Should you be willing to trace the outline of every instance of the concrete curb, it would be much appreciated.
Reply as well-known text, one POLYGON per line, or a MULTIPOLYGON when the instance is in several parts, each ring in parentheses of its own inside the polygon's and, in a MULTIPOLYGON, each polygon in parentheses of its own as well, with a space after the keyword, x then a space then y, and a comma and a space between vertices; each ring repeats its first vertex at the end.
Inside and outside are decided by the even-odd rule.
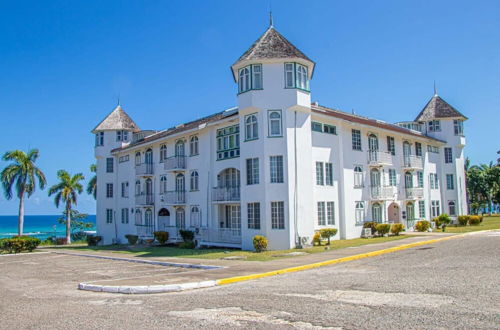
POLYGON ((203 288, 213 287, 217 285, 215 280, 210 281, 195 282, 175 284, 162 285, 140 286, 112 286, 98 285, 85 283, 81 283, 78 285, 78 289, 87 291, 100 292, 114 293, 131 294, 150 294, 155 293, 178 292, 188 290, 203 288))
POLYGON ((37 254, 35 255, 42 254, 46 254, 51 252, 47 252, 43 251, 45 252, 26 252, 16 253, 0 254, 0 257, 15 256, 19 256, 32 255, 37 254))
POLYGON ((187 268, 198 269, 202 269, 206 270, 226 268, 222 266, 202 265, 182 263, 165 262, 161 261, 138 259, 113 257, 107 256, 103 256, 87 254, 83 254, 62 252, 50 252, 50 253, 67 255, 84 257, 110 260, 131 262, 136 263, 141 263, 155 265, 173 267, 187 268))

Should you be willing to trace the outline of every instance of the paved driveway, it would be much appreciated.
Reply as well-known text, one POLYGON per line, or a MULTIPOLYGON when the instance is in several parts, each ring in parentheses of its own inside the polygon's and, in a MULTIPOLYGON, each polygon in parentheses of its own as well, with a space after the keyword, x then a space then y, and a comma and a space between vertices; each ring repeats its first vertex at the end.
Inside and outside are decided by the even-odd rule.
MULTIPOLYGON (((380 256, 317 269, 219 287, 184 292, 152 295, 120 295, 105 293, 96 293, 74 290, 75 272, 87 272, 85 276, 110 276, 106 263, 96 269, 85 263, 94 261, 84 260, 51 269, 51 259, 68 257, 46 255, 33 258, 26 256, 0 258, 0 328, 58 329, 63 328, 100 329, 230 328, 310 328, 381 329, 442 328, 487 329, 497 328, 500 323, 500 234, 490 232, 447 241, 380 256)), ((140 271, 157 271, 154 267, 140 271)), ((167 275, 171 270, 165 269, 167 275)))

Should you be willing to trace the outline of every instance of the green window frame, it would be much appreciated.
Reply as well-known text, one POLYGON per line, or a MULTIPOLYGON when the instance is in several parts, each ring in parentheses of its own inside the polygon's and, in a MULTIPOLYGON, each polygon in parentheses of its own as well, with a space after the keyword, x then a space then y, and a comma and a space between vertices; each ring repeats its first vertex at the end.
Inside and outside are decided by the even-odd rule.
POLYGON ((284 79, 285 85, 284 83, 286 89, 299 89, 310 93, 309 84, 309 74, 308 76, 309 69, 307 66, 294 62, 285 62, 284 65, 284 79))
POLYGON ((240 155, 240 134, 239 125, 234 125, 232 126, 225 127, 217 130, 216 134, 217 146, 217 160, 221 160, 239 157, 240 155))

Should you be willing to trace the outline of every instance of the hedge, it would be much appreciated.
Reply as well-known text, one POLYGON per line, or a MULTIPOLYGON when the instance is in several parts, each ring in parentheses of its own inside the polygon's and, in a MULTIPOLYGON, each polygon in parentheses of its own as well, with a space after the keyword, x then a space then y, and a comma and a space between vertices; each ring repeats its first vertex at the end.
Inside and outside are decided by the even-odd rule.
POLYGON ((25 251, 32 252, 41 243, 40 239, 34 237, 26 236, 13 236, 15 237, 9 238, 0 239, 0 251, 11 253, 19 253, 25 251))

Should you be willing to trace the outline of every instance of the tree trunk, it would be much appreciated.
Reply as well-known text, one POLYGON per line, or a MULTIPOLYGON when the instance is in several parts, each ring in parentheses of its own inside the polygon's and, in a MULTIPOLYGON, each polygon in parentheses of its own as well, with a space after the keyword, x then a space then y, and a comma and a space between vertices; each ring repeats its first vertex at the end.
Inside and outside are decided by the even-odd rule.
POLYGON ((20 199, 19 204, 18 226, 18 235, 21 236, 23 235, 24 219, 24 191, 22 191, 19 198, 20 199))
POLYGON ((67 215, 66 216, 66 244, 71 244, 71 206, 69 205, 67 205, 66 210, 67 215))

